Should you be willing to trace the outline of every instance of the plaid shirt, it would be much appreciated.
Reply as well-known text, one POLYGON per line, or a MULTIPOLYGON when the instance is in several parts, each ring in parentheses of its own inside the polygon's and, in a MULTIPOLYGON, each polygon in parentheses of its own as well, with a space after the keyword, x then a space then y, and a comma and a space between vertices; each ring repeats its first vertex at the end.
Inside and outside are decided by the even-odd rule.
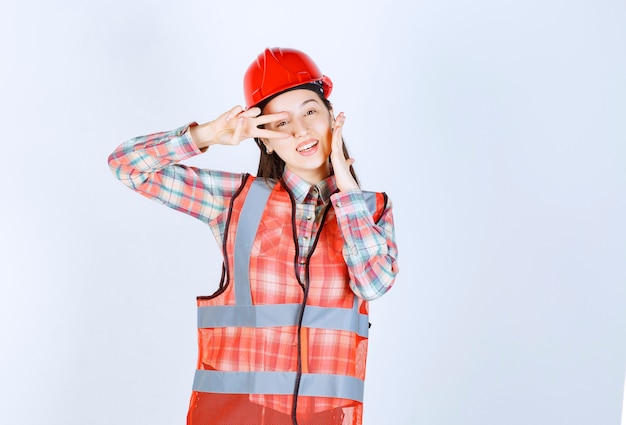
MULTIPOLYGON (((242 174, 202 169, 179 164, 183 160, 202 153, 191 140, 188 131, 189 125, 177 129, 134 138, 119 146, 109 157, 109 165, 114 175, 125 185, 147 197, 158 201, 174 209, 188 214, 209 225, 220 246, 223 239, 230 200, 242 183, 242 174)), ((395 240, 391 201, 378 221, 374 223, 361 191, 338 192, 333 175, 315 185, 311 185, 286 169, 283 178, 288 188, 294 195, 296 202, 296 218, 299 249, 302 264, 310 251, 315 234, 320 224, 325 203, 332 202, 343 242, 343 255, 349 271, 351 289, 360 297, 366 300, 372 300, 381 296, 393 285, 397 272, 397 248, 395 240)), ((302 265, 298 272, 305 270, 302 265)))

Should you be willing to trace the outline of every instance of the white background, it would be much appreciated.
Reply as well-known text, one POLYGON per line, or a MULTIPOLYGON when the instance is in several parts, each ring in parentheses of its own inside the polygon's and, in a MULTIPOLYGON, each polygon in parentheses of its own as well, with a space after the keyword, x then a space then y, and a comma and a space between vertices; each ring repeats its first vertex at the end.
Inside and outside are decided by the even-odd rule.
MULTIPOLYGON (((0 12, 0 118, 2 122, 2 202, 0 226, 0 424, 110 425, 111 424, 184 424, 196 358, 195 296, 215 290, 220 270, 219 252, 207 226, 132 193, 113 178, 105 162, 109 152, 129 137, 211 119, 242 100, 242 77, 247 66, 266 46, 294 47, 308 52, 336 85, 330 100, 347 115, 344 133, 365 189, 386 191, 394 203, 401 272, 392 291, 372 304, 365 425, 617 424, 620 419, 626 356, 626 2, 615 0, 514 0, 325 1, 69 1, 3 0, 0 12)), ((256 171, 257 148, 249 141, 238 148, 215 148, 192 163, 234 171, 256 171)))

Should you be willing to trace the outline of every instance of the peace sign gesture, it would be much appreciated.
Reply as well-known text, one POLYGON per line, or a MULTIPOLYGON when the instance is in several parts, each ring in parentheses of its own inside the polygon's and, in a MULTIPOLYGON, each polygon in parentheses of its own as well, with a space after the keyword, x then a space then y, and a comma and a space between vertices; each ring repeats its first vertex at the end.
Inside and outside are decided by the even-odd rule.
POLYGON ((221 115, 213 121, 193 127, 190 130, 193 142, 201 149, 207 148, 208 146, 217 144, 234 146, 248 138, 283 138, 290 137, 286 134, 281 132, 263 129, 258 127, 272 122, 285 119, 288 114, 282 113, 262 115, 260 108, 254 107, 244 111, 241 106, 237 105, 221 115))

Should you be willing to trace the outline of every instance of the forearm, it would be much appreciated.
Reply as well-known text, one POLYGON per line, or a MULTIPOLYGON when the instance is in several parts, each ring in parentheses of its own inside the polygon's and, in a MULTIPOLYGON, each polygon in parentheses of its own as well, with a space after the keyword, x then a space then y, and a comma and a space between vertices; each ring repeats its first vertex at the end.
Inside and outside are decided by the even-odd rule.
POLYGON ((189 136, 186 131, 190 126, 184 126, 171 131, 161 132, 133 138, 117 147, 108 158, 108 164, 114 176, 124 184, 132 189, 148 195, 158 195, 150 190, 156 187, 149 182, 155 177, 158 172, 169 166, 201 153, 199 149, 190 141, 189 136))
POLYGON ((388 291, 394 283, 398 271, 397 258, 398 254, 395 236, 391 202, 389 201, 380 218, 375 222, 360 191, 352 191, 333 195, 332 199, 341 233, 344 240, 343 255, 349 270, 351 289, 360 297, 367 300, 372 300, 378 298, 388 291))
POLYGON ((174 130, 134 138, 119 146, 109 157, 109 165, 115 177, 131 189, 147 197, 155 200, 207 222, 222 212, 227 203, 227 199, 237 188, 241 181, 241 175, 200 169, 179 164, 179 162, 199 154, 200 150, 192 141, 188 132, 189 125, 174 130))

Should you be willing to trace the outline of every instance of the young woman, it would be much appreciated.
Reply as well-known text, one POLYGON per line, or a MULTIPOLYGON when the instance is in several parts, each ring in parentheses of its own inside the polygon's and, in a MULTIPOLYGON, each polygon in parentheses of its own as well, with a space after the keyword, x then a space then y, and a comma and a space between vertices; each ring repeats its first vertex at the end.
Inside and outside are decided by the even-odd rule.
POLYGON ((381 296, 393 285, 398 269, 391 203, 385 194, 361 191, 342 139, 343 112, 335 116, 328 99, 333 85, 308 55, 295 49, 266 49, 248 68, 243 82, 247 108, 236 106, 212 121, 200 125, 193 123, 175 130, 134 138, 118 147, 108 158, 113 174, 129 188, 209 224, 223 252, 224 264, 219 289, 212 295, 198 297, 199 355, 187 422, 191 425, 220 424, 316 425, 361 424, 368 327, 368 302, 381 296), (235 145, 248 138, 254 138, 261 150, 257 176, 202 169, 183 165, 179 162, 208 150, 212 144, 235 145))

